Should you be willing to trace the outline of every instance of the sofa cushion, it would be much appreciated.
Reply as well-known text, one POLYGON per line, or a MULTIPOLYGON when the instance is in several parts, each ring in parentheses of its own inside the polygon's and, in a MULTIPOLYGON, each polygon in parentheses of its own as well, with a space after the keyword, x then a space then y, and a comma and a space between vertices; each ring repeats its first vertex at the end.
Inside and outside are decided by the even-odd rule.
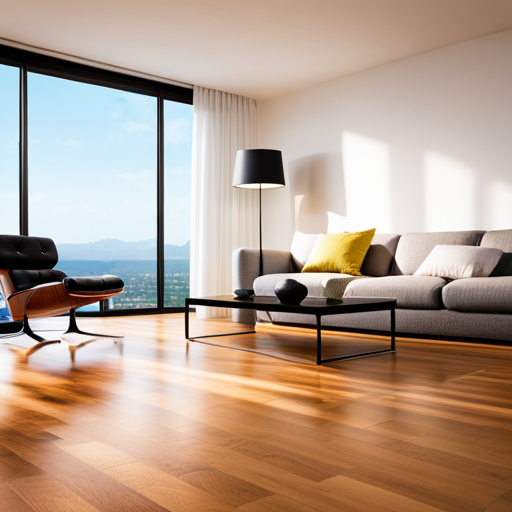
POLYGON ((446 284, 445 280, 439 277, 421 276, 386 276, 388 277, 372 278, 350 282, 345 291, 345 297, 370 297, 393 298, 397 299, 397 308, 422 309, 441 309, 443 306, 441 295, 442 289, 446 284))
POLYGON ((503 253, 500 249, 459 245, 439 245, 434 248, 421 265, 414 275, 427 276, 437 276, 452 279, 456 279, 476 277, 488 277, 496 266, 500 259, 503 253))
POLYGON ((512 252, 512 229, 507 230, 501 230, 489 231, 484 234, 481 241, 481 247, 488 247, 500 249, 505 252, 512 252))
POLYGON ((73 294, 73 293, 80 294, 100 294, 122 290, 124 286, 124 282, 119 277, 111 275, 106 275, 102 276, 78 277, 67 277, 62 281, 68 293, 73 294))
POLYGON ((395 254, 400 235, 392 234, 376 234, 372 240, 372 242, 361 267, 361 272, 363 276, 381 277, 389 275, 390 270, 395 254))
POLYGON ((254 282, 254 286, 255 295, 260 296, 275 296, 274 289, 276 284, 283 279, 294 279, 304 285, 308 288, 308 297, 323 298, 336 298, 341 299, 348 284, 352 281, 358 279, 365 279, 364 277, 332 273, 290 273, 282 274, 270 274, 258 277, 254 282))
POLYGON ((471 312, 512 313, 512 276, 506 276, 504 277, 482 278, 471 278, 462 280, 454 281, 446 285, 442 291, 442 299, 446 308, 451 310, 471 312))
POLYGON ((407 233, 401 236, 396 250, 394 266, 392 270, 392 274, 397 275, 412 275, 420 266, 425 259, 436 245, 464 245, 477 246, 482 238, 484 231, 460 231, 457 232, 417 233, 407 233))
POLYGON ((37 270, 25 270, 15 269, 8 272, 15 290, 17 292, 29 289, 43 284, 54 283, 61 283, 67 276, 66 274, 58 270, 53 269, 37 270))

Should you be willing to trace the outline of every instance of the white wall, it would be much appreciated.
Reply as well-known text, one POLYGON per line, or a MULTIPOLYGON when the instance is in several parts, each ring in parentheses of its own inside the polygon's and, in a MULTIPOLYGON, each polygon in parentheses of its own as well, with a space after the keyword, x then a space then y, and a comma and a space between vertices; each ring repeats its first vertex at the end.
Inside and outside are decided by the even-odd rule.
POLYGON ((328 211, 336 221, 335 230, 377 228, 378 232, 439 231, 471 229, 497 229, 512 228, 512 30, 438 50, 339 79, 297 93, 258 103, 258 148, 282 149, 287 181, 286 188, 263 191, 264 248, 289 249, 293 231, 326 232, 328 211))

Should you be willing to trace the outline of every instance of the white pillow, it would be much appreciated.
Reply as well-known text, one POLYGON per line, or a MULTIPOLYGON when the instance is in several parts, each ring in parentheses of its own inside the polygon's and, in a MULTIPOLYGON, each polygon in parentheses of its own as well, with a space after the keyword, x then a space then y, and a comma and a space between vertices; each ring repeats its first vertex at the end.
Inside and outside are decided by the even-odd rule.
POLYGON ((434 276, 455 279, 475 277, 488 277, 498 262, 503 252, 498 249, 481 247, 458 245, 436 245, 414 274, 420 276, 434 276))
POLYGON ((294 235, 291 246, 291 252, 294 262, 299 270, 301 270, 308 259, 312 251, 314 246, 321 234, 310 234, 304 233, 297 231, 294 235))

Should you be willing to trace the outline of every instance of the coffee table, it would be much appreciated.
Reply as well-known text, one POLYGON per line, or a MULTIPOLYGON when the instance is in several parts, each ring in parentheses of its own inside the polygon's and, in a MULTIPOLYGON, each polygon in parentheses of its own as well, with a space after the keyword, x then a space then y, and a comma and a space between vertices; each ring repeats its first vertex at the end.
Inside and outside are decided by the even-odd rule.
MULTIPOLYGON (((246 300, 238 299, 230 295, 215 296, 185 299, 185 339, 194 341, 204 338, 249 334, 256 333, 256 330, 241 332, 202 336, 190 336, 189 327, 189 312, 191 306, 206 306, 213 307, 286 313, 307 314, 316 316, 317 344, 317 365, 334 361, 384 354, 395 353, 395 316, 396 300, 385 298, 346 298, 341 301, 332 302, 325 299, 306 298, 300 305, 283 304, 274 296, 257 296, 252 299, 246 300), (352 313, 362 313, 385 310, 390 311, 390 329, 391 345, 390 349, 359 353, 328 359, 322 359, 322 329, 321 320, 322 316, 352 313)), ((207 343, 215 346, 252 352, 256 351, 212 343, 207 343)))

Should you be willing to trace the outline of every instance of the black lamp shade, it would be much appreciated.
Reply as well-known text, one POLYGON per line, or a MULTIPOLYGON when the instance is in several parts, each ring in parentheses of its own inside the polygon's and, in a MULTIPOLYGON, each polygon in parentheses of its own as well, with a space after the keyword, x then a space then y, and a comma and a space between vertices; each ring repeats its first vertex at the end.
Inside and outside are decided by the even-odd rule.
POLYGON ((245 188, 265 189, 281 187, 285 185, 284 172, 281 151, 266 149, 250 149, 246 150, 239 150, 237 153, 233 185, 234 187, 245 188))

